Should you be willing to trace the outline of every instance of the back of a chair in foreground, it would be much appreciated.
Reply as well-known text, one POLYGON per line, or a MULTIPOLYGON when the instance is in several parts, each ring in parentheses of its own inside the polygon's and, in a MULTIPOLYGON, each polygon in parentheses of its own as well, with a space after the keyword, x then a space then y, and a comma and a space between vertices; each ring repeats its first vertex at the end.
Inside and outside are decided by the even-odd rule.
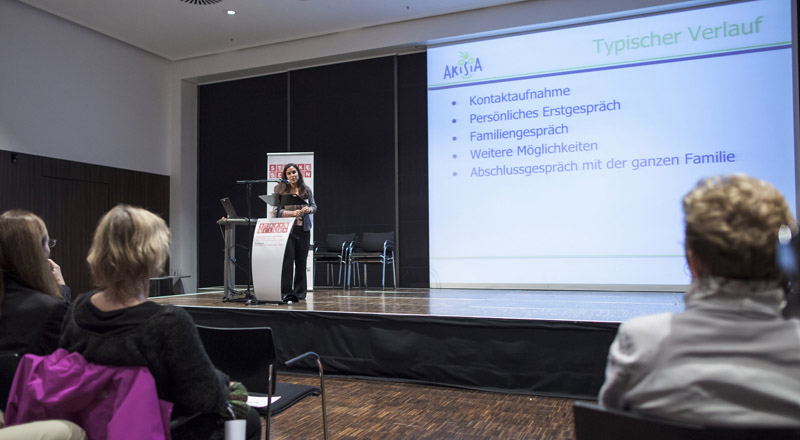
POLYGON ((742 429, 720 428, 680 423, 638 415, 634 413, 606 408, 600 405, 577 401, 573 405, 576 440, 695 440, 764 440, 769 439, 780 440, 789 439, 796 440, 800 439, 800 429, 742 429))
POLYGON ((21 356, 15 352, 7 352, 5 353, 0 353, 0 410, 5 411, 5 409, 9 394, 14 378, 15 373, 21 356))
MULTIPOLYGON (((197 326, 204 347, 212 362, 217 368, 230 376, 232 380, 242 382, 249 392, 267 394, 269 379, 269 365, 275 365, 276 359, 276 352, 271 328, 267 327, 232 328, 223 328, 203 326, 197 326)), ((275 394, 276 374, 276 368, 272 369, 272 394, 275 394)))

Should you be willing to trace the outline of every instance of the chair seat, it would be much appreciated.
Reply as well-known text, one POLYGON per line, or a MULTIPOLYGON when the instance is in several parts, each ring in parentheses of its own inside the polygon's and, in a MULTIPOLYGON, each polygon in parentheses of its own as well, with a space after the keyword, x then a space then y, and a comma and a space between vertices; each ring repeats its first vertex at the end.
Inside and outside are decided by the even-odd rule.
MULTIPOLYGON (((271 408, 271 414, 276 415, 291 407, 294 404, 308 396, 315 396, 320 394, 320 388, 312 386, 279 382, 276 385, 276 391, 274 397, 280 396, 280 398, 272 403, 271 408)), ((267 407, 255 408, 262 416, 266 416, 267 411, 267 407)), ((266 397, 266 394, 258 393, 247 393, 250 395, 262 397, 266 397)))
POLYGON ((323 260, 327 261, 329 260, 333 262, 339 262, 342 256, 337 252, 318 252, 320 251, 314 253, 314 257, 317 262, 323 262, 323 260))
POLYGON ((381 259, 383 255, 381 252, 363 252, 352 256, 352 261, 362 261, 368 259, 381 259))

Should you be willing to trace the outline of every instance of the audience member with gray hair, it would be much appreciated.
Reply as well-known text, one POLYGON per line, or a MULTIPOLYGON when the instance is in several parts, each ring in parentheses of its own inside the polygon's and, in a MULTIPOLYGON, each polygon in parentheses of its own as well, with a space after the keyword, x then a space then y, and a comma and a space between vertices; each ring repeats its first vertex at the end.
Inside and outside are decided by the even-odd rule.
POLYGON ((769 183, 742 174, 704 179, 682 199, 685 218, 685 251, 693 282, 685 295, 686 312, 638 317, 622 324, 610 349, 605 380, 599 395, 600 404, 672 420, 716 426, 741 427, 800 427, 800 321, 783 319, 781 312, 786 303, 775 256, 778 232, 782 225, 795 226, 795 221, 783 196, 769 183))

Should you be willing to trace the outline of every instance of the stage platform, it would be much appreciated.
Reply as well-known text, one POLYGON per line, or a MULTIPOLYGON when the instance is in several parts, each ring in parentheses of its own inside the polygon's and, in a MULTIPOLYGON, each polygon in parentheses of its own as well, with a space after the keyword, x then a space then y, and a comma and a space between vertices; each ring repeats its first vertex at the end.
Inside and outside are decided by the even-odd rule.
MULTIPOLYGON (((326 374, 396 380, 495 391, 590 399, 595 398, 603 381, 607 352, 620 322, 639 315, 683 311, 682 293, 635 292, 433 289, 349 290, 316 288, 302 303, 247 305, 240 302, 223 302, 221 289, 203 289, 201 293, 152 298, 155 302, 185 307, 198 324, 225 327, 270 326, 274 331, 279 359, 285 360, 307 351, 316 351, 322 358, 326 374)), ((311 362, 297 369, 281 371, 313 372, 311 362)))

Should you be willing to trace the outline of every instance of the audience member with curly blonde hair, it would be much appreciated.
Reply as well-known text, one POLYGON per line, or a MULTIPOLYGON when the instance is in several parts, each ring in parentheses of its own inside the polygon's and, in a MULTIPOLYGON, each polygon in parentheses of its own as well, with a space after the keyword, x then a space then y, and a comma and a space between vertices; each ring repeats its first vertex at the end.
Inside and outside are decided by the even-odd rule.
POLYGON ((785 295, 780 285, 781 276, 776 264, 777 233, 782 225, 795 226, 795 221, 783 196, 769 183, 742 174, 704 179, 684 197, 686 258, 692 275, 692 283, 684 298, 686 312, 638 317, 622 324, 610 349, 605 382, 599 394, 600 404, 678 421, 717 426, 748 427, 800 427, 800 321, 783 319, 781 311, 785 304, 785 295))

